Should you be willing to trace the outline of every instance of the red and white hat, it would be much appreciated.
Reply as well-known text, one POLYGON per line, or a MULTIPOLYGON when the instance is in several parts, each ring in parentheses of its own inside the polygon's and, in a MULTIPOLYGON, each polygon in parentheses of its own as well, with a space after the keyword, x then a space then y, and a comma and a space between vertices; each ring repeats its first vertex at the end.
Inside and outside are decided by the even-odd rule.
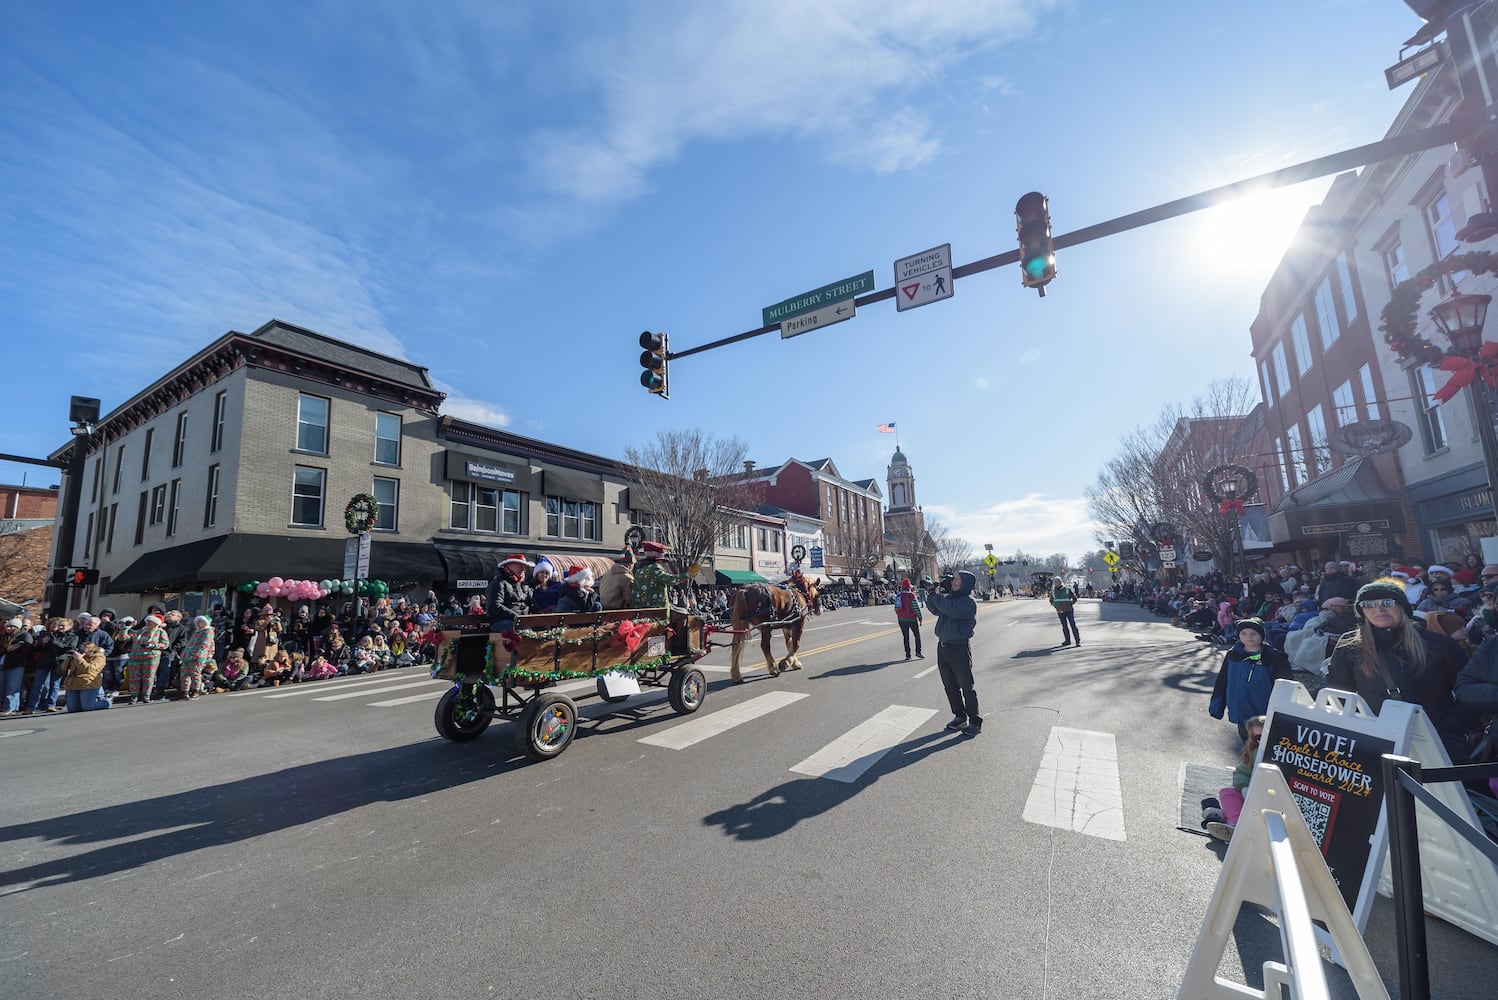
POLYGON ((579 565, 573 565, 568 567, 565 578, 566 582, 570 584, 581 585, 592 582, 593 574, 589 568, 579 565))
POLYGON ((532 567, 533 563, 528 560, 523 554, 511 554, 502 559, 499 564, 502 567, 509 565, 516 564, 528 568, 532 567))

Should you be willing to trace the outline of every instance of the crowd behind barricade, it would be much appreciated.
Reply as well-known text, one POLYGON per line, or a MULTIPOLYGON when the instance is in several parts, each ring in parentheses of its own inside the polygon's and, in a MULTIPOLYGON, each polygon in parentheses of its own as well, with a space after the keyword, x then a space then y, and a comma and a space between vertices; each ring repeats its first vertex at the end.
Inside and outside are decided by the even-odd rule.
MULTIPOLYGON (((1236 725, 1248 754, 1262 728, 1274 681, 1294 678, 1314 693, 1324 686, 1357 692, 1376 713, 1389 698, 1419 704, 1429 718, 1454 764, 1495 760, 1494 723, 1498 705, 1498 564, 1485 565, 1473 554, 1460 567, 1330 562, 1310 573, 1291 563, 1238 578, 1216 572, 1175 583, 1125 583, 1107 597, 1134 601, 1224 651, 1207 711, 1236 725)), ((1203 802, 1203 825, 1215 836, 1230 838, 1245 789, 1235 786, 1203 802)), ((1498 828, 1497 780, 1468 789, 1496 836, 1498 828)), ((1250 770, 1240 766, 1238 776, 1246 782, 1250 770)))

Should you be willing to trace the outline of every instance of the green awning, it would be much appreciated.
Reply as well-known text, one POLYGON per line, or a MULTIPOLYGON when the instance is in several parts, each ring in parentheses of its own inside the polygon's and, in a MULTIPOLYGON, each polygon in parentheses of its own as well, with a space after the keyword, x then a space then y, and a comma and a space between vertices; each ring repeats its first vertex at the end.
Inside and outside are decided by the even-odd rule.
POLYGON ((767 579, 754 571, 740 570, 716 570, 715 575, 717 584, 721 586, 739 585, 755 583, 768 583, 767 579))

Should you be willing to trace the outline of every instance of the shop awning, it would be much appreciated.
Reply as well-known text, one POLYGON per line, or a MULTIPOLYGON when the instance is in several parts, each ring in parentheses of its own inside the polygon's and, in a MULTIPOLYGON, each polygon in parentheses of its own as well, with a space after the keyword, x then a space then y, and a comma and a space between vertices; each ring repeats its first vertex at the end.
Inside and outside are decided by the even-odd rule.
POLYGON ((600 579, 612 567, 616 560, 612 557, 586 554, 558 552, 545 552, 540 554, 548 559, 557 569, 559 574, 565 574, 569 566, 578 565, 584 566, 592 571, 595 577, 600 579))
POLYGON ((718 585, 723 586, 739 585, 769 582, 765 577, 756 572, 747 570, 720 570, 715 571, 715 578, 718 585))
POLYGON ((1292 491, 1286 495, 1268 519, 1271 539, 1276 546, 1288 543, 1300 546, 1313 546, 1332 551, 1336 550, 1340 536, 1365 523, 1375 530, 1383 532, 1403 532, 1405 525, 1402 503, 1385 486, 1372 462, 1360 457, 1292 491))
POLYGON ((440 578, 450 585, 460 581, 491 580, 499 561, 504 556, 516 550, 512 547, 504 547, 496 545, 456 545, 439 543, 435 547, 445 567, 445 574, 440 578))
POLYGON ((216 579, 202 575, 204 566, 232 536, 218 536, 166 548, 143 555, 130 564, 125 570, 110 579, 104 591, 111 594, 154 592, 178 589, 194 589, 198 581, 216 579))

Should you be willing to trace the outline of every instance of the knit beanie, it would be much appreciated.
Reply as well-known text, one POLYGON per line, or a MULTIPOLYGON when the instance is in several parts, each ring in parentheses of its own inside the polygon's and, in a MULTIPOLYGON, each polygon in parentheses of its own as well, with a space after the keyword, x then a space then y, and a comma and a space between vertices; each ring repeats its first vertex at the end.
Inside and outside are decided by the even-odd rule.
POLYGON ((1262 640, 1267 638, 1267 633, 1264 624, 1260 619, 1254 618, 1249 618, 1236 621, 1234 624, 1234 633, 1237 634, 1246 629, 1252 629, 1258 632, 1262 640))
POLYGON ((1403 586, 1397 580, 1390 578, 1381 578, 1364 585, 1358 590, 1354 603, 1359 604, 1365 600, 1394 599, 1406 615, 1410 615, 1411 607, 1403 586))

